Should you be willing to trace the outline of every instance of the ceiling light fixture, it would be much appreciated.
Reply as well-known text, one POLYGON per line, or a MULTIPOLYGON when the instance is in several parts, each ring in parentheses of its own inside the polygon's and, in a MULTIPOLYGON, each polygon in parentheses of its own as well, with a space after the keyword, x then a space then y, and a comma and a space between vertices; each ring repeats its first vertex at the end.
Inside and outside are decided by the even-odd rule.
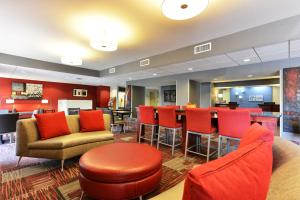
POLYGON ((100 33, 96 34, 92 37, 91 36, 90 42, 90 46, 95 49, 101 51, 108 51, 106 52, 116 51, 118 48, 118 42, 117 37, 115 37, 113 32, 106 30, 102 30, 100 33))
POLYGON ((254 76, 255 75, 249 74, 248 77, 250 78, 254 76))
POLYGON ((243 60, 245 62, 250 62, 252 60, 248 58, 243 60))
POLYGON ((193 71, 193 68, 188 68, 189 71, 193 71))
POLYGON ((162 5, 162 11, 165 16, 171 19, 176 20, 183 20, 192 18, 196 16, 202 12, 207 8, 209 1, 210 0, 164 0, 163 4, 162 5))
POLYGON ((61 57, 61 63, 64 64, 68 65, 77 66, 82 65, 82 59, 80 57, 74 56, 65 56, 61 57))
POLYGON ((153 73, 153 76, 157 76, 158 74, 157 73, 153 73))

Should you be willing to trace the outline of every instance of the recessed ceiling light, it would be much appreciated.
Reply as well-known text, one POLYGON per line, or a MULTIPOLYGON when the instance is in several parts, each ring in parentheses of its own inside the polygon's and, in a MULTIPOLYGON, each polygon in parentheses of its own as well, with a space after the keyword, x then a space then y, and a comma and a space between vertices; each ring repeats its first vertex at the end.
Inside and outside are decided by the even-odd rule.
POLYGON ((202 12, 207 8, 209 1, 210 0, 164 0, 163 4, 162 5, 162 11, 165 16, 171 19, 176 20, 183 20, 195 17, 196 16, 202 12))
POLYGON ((249 74, 248 77, 250 78, 254 76, 255 75, 249 74))
POLYGON ((157 76, 158 74, 157 73, 153 73, 153 76, 157 76))
POLYGON ((252 60, 248 58, 247 58, 242 61, 246 62, 250 62, 252 60))
POLYGON ((188 68, 189 71, 193 71, 193 68, 188 68))
POLYGON ((61 63, 68 65, 77 66, 82 65, 82 59, 80 57, 72 56, 64 56, 62 57, 61 58, 61 63))
POLYGON ((78 80, 82 80, 83 79, 79 77, 75 78, 78 80))
POLYGON ((127 79, 132 80, 132 78, 130 77, 127 79))
POLYGON ((212 80, 216 81, 219 79, 215 78, 212 80))

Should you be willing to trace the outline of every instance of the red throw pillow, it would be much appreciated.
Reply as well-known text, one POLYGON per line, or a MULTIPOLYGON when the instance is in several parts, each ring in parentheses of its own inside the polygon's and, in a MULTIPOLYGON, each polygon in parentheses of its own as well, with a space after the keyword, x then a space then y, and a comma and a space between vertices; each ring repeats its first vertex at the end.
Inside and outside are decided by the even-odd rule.
POLYGON ((104 122, 103 113, 101 110, 98 110, 94 111, 80 111, 80 128, 81 132, 100 131, 106 130, 105 129, 104 122))
POLYGON ((37 114, 33 115, 35 116, 39 132, 41 139, 43 140, 59 136, 70 134, 69 128, 67 122, 66 117, 64 112, 57 112, 55 113, 37 114))
POLYGON ((239 147, 240 148, 252 143, 260 139, 261 140, 271 142, 275 141, 274 140, 274 136, 272 132, 268 129, 264 127, 257 123, 255 123, 246 131, 241 140, 239 147))
POLYGON ((270 180, 272 173, 272 143, 270 142, 257 141, 214 161, 205 164, 193 169, 189 172, 185 181, 183 200, 197 200, 201 199, 210 200, 224 199, 237 200, 265 200, 268 192, 270 180))

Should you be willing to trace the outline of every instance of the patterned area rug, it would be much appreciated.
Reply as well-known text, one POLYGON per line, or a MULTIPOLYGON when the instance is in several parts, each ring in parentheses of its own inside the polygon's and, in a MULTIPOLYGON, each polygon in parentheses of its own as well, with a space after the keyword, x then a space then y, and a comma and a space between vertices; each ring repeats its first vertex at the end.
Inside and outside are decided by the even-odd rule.
MULTIPOLYGON (((20 167, 15 166, 18 159, 15 155, 15 144, 6 144, 4 145, 0 145, 0 191, 1 189, 0 198, 2 200, 11 199, 18 200, 16 199, 54 200, 58 199, 67 200, 72 200, 79 199, 81 194, 80 186, 78 181, 79 169, 78 160, 79 162, 79 157, 67 160, 65 163, 65 168, 64 172, 60 172, 60 161, 44 159, 26 158, 22 159, 20 167)), ((163 156, 163 173, 159 188, 151 193, 145 196, 144 199, 150 198, 172 187, 184 179, 187 173, 194 165, 198 165, 204 163, 206 159, 202 157, 194 156, 190 155, 186 161, 180 149, 176 149, 174 157, 171 156, 171 149, 168 147, 161 146, 160 150, 163 156)), ((136 142, 136 137, 135 133, 128 133, 124 134, 115 134, 115 142, 136 142)), ((84 197, 84 199, 88 199, 88 197, 84 197)))

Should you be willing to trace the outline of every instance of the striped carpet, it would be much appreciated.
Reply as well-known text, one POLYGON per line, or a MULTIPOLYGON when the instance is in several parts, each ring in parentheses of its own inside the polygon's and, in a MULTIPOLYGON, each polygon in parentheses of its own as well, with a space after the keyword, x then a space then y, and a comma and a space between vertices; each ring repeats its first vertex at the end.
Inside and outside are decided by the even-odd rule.
MULTIPOLYGON (((0 190, 1 190, 0 197, 1 200, 12 199, 16 200, 20 199, 37 200, 41 199, 46 200, 54 200, 58 199, 67 200, 74 200, 80 198, 81 191, 78 180, 79 171, 78 160, 79 162, 79 157, 67 160, 65 163, 65 168, 64 172, 60 172, 60 161, 44 159, 28 158, 23 158, 19 167, 15 166, 18 159, 15 155, 15 144, 6 144, 4 145, 0 145, 0 190)), ((195 165, 204 163, 206 158, 195 156, 191 156, 186 160, 184 160, 184 155, 178 148, 172 158, 170 148, 161 146, 160 150, 163 156, 163 173, 159 188, 143 198, 147 199, 156 195, 170 188, 183 180, 189 170, 195 165)), ((136 142, 136 138, 135 133, 128 133, 124 134, 115 134, 115 142, 136 142)), ((88 197, 83 198, 88 199, 88 197)))

